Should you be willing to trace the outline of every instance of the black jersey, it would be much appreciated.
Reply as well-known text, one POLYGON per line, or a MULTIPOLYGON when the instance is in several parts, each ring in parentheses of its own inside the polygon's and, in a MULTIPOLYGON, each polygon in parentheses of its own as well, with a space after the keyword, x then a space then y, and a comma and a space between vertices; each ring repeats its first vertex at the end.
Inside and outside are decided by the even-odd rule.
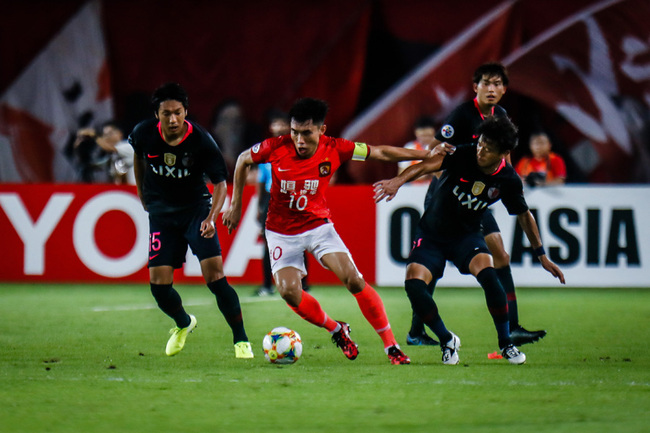
POLYGON ((199 125, 187 121, 188 131, 182 142, 175 146, 170 146, 162 137, 158 120, 151 119, 139 123, 130 135, 128 139, 135 152, 146 164, 142 188, 145 203, 150 214, 158 214, 185 210, 205 201, 210 202, 211 195, 206 185, 205 175, 215 185, 227 179, 228 173, 222 154, 213 138, 199 125))
MULTIPOLYGON (((476 98, 460 105, 453 110, 447 117, 444 124, 436 134, 436 139, 442 142, 447 142, 454 145, 472 143, 476 143, 478 139, 476 132, 479 126, 483 122, 484 118, 478 106, 476 98)), ((492 115, 496 117, 507 117, 506 109, 496 104, 492 109, 492 115)))
MULTIPOLYGON (((483 121, 484 117, 479 108, 477 98, 462 103, 458 106, 446 117, 444 125, 437 132, 435 138, 440 141, 449 143, 456 146, 462 144, 477 143, 478 139, 477 131, 479 126, 483 121)), ((433 177, 426 194, 425 199, 425 208, 428 206, 433 198, 435 189, 438 183, 438 178, 433 177)), ((507 117, 507 113, 505 109, 498 105, 492 107, 492 115, 496 117, 507 117)), ((490 218, 493 225, 492 231, 498 231, 498 227, 493 218, 488 215, 486 218, 490 218)))
POLYGON ((482 216, 489 205, 501 200, 511 215, 517 215, 527 211, 528 207, 523 195, 523 184, 513 167, 504 160, 498 170, 489 176, 480 171, 476 158, 476 144, 458 145, 454 154, 446 155, 441 166, 444 171, 440 178, 432 200, 429 201, 420 222, 420 228, 428 235, 440 239, 448 239, 472 232, 480 232, 482 216))

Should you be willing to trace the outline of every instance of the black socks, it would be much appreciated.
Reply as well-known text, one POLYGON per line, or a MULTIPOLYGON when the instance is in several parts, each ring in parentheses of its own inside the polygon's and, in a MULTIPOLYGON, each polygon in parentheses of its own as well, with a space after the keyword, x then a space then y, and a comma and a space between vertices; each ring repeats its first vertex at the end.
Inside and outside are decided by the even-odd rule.
POLYGON ((161 310, 175 321, 177 327, 182 328, 189 326, 190 322, 190 317, 185 311, 183 307, 181 298, 177 291, 172 286, 172 284, 156 284, 150 283, 151 292, 161 310))
POLYGON ((495 270, 506 294, 508 306, 508 313, 511 330, 519 325, 517 301, 514 282, 512 276, 510 266, 506 266, 495 270))
MULTIPOLYGON (((410 279, 405 281, 405 288, 413 310, 419 317, 436 335, 441 343, 450 341, 452 337, 451 333, 447 330, 438 312, 437 306, 434 301, 425 282, 419 279, 410 279)), ((433 286, 431 286, 431 294, 433 291, 433 286)))
POLYGON ((242 314, 238 296, 236 292, 228 283, 226 276, 220 279, 207 284, 208 288, 216 297, 218 307, 232 330, 233 334, 233 342, 249 341, 244 329, 242 314))

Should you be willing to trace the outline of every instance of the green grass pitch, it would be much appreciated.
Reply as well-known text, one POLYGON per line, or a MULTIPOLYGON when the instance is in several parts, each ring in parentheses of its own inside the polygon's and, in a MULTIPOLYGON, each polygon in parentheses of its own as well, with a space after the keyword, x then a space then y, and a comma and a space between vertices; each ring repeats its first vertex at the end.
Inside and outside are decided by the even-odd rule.
POLYGON ((402 288, 380 288, 394 332, 413 363, 407 366, 390 366, 377 335, 363 318, 353 297, 343 287, 315 287, 312 292, 333 318, 350 322, 361 355, 351 363, 331 342, 327 332, 301 320, 276 296, 265 298, 253 298, 254 286, 238 286, 246 327, 256 355, 252 360, 235 360, 231 334, 206 286, 178 285, 188 311, 198 316, 198 328, 189 337, 184 351, 172 358, 163 353, 172 321, 156 308, 147 285, 49 285, 1 284, 0 289, 0 431, 4 433, 53 432, 302 432, 503 432, 650 432, 650 289, 518 289, 520 316, 525 327, 548 329, 549 335, 537 344, 521 346, 529 361, 523 366, 511 366, 504 360, 488 360, 487 354, 496 350, 496 335, 480 288, 437 288, 436 297, 443 319, 462 340, 459 366, 442 366, 439 348, 406 346, 404 339, 410 323, 410 306, 402 288), (265 333, 277 326, 287 326, 300 332, 304 345, 303 357, 292 366, 274 366, 265 361, 260 344, 265 333))

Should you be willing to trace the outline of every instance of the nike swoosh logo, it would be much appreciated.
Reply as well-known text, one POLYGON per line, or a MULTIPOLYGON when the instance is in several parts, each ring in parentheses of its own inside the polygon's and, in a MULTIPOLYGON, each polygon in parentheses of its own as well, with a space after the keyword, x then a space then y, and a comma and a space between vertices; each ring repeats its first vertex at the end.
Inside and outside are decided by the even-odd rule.
POLYGON ((461 182, 465 182, 466 183, 470 181, 464 179, 464 178, 461 177, 460 180, 461 182))
POLYGON ((154 255, 149 257, 149 260, 152 260, 160 254, 156 254, 154 255))
POLYGON ((278 168, 278 171, 281 172, 289 171, 292 169, 286 169, 278 168))
POLYGON ((147 157, 150 158, 155 158, 159 156, 160 155, 155 155, 147 154, 147 157))

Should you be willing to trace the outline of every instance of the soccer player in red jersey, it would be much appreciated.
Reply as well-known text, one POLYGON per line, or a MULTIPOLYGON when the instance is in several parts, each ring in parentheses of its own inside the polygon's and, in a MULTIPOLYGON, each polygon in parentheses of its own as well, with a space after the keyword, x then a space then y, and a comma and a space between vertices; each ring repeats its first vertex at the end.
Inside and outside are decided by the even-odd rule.
POLYGON ((349 337, 349 324, 331 319, 311 294, 302 290, 301 279, 306 273, 304 252, 308 251, 326 268, 332 271, 354 296, 364 316, 382 339, 385 351, 392 364, 409 364, 410 360, 400 349, 392 332, 382 300, 375 290, 366 282, 354 263, 349 251, 335 230, 325 196, 326 189, 334 172, 347 160, 377 160, 391 162, 426 158, 428 151, 389 146, 374 146, 326 136, 325 118, 329 107, 324 101, 311 98, 304 98, 297 101, 290 110, 291 133, 287 135, 268 139, 241 153, 236 164, 231 207, 224 213, 223 221, 230 233, 237 227, 242 215, 242 194, 248 169, 252 164, 271 163, 273 180, 266 226, 266 233, 272 268, 278 291, 290 307, 305 320, 330 332, 332 339, 342 350, 346 357, 352 360, 358 356, 358 347, 349 337))

